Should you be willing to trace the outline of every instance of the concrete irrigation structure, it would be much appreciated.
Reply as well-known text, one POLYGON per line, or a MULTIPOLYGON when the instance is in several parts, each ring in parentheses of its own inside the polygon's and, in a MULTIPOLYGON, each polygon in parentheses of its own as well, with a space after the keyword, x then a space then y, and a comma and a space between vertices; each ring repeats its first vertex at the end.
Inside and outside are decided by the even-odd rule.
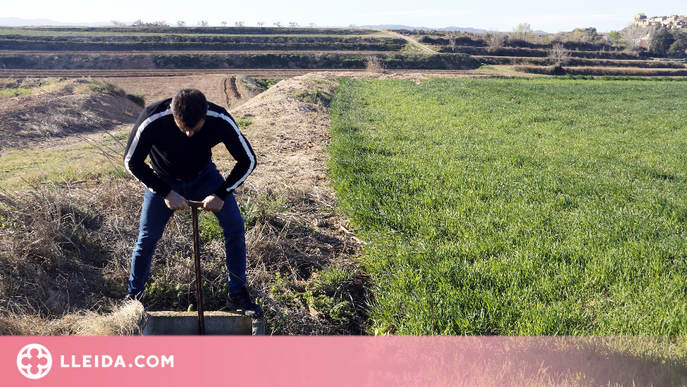
MULTIPOLYGON (((232 312, 214 311, 204 313, 206 335, 265 335, 265 330, 264 317, 254 318, 238 313, 232 312)), ((142 332, 143 335, 199 335, 198 316, 197 312, 174 312, 162 311, 160 312, 146 312, 147 319, 142 332)))

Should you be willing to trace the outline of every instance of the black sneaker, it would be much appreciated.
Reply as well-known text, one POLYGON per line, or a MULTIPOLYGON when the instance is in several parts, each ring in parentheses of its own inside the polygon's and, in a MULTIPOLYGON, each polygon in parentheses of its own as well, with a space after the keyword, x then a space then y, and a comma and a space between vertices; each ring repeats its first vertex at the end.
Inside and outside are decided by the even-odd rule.
POLYGON ((263 315, 263 311, 261 307, 253 302, 250 297, 246 288, 244 287, 241 291, 237 293, 233 293, 229 294, 227 302, 227 308, 231 310, 243 310, 244 315, 254 317, 259 317, 263 315))

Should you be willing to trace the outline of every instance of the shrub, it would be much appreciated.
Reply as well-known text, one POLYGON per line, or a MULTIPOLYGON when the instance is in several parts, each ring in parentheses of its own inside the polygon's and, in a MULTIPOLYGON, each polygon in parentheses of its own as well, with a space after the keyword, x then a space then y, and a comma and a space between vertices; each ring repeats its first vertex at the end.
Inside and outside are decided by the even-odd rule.
POLYGON ((140 92, 136 92, 138 93, 128 94, 127 93, 126 98, 137 104, 138 106, 145 107, 145 96, 140 92))

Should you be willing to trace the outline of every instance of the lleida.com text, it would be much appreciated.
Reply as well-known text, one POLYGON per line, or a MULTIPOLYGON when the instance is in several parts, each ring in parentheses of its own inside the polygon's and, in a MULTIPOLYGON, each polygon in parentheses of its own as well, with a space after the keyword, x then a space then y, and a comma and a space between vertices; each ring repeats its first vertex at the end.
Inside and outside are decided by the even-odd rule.
POLYGON ((125 361, 122 355, 113 356, 105 355, 85 355, 79 356, 73 355, 70 356, 60 355, 60 366, 63 368, 127 368, 137 367, 138 368, 174 368, 174 355, 166 356, 148 355, 150 356, 138 355, 129 362, 125 361))

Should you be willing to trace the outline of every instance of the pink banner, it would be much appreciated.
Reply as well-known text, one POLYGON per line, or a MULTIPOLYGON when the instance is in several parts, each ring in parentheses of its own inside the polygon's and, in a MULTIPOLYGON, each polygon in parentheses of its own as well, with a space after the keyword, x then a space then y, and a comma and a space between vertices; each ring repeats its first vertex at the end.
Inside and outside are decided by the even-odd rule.
POLYGON ((124 384, 168 386, 200 385, 219 382, 223 385, 286 386, 494 386, 520 384, 524 381, 549 384, 559 384, 566 380, 582 381, 582 385, 624 385, 628 380, 637 381, 636 385, 684 382, 687 374, 684 363, 655 361, 633 350, 634 356, 629 356, 621 350, 627 345, 609 338, 507 337, 314 337, 159 336, 155 337, 0 337, 0 369, 3 386, 120 386, 124 384))

